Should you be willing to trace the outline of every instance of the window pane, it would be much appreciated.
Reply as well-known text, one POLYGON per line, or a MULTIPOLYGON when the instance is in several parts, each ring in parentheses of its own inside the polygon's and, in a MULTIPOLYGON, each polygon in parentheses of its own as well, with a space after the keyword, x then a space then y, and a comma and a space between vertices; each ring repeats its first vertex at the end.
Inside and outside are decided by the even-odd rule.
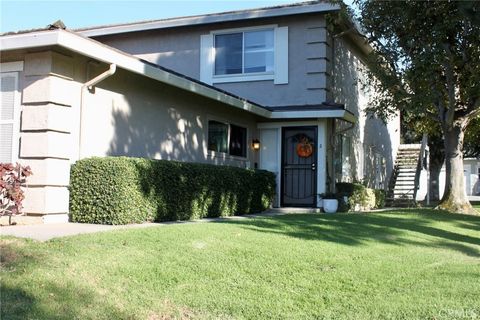
POLYGON ((215 75, 232 74, 237 74, 242 73, 242 33, 236 33, 232 34, 215 35, 215 75))
POLYGON ((240 126, 231 125, 230 134, 230 155, 245 157, 246 157, 246 128, 238 127, 240 126))
POLYGON ((208 150, 227 153, 228 151, 228 125, 220 122, 214 121, 209 121, 208 126, 208 150))
POLYGON ((244 55, 245 62, 244 73, 263 72, 268 72, 273 71, 274 58, 274 35, 273 30, 261 30, 263 31, 246 32, 244 33, 245 41, 245 57, 244 55))

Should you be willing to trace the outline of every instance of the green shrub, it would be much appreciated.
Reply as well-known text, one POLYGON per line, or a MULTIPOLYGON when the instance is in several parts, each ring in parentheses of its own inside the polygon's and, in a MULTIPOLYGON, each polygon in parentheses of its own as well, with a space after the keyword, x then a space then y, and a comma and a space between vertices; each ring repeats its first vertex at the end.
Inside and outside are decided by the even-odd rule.
POLYGON ((336 186, 337 194, 342 197, 347 197, 347 202, 342 200, 339 208, 343 211, 354 211, 357 203, 360 207, 364 207, 368 204, 367 197, 368 195, 366 191, 366 187, 361 184, 355 183, 337 183, 336 186))
POLYGON ((345 212, 348 211, 356 211, 356 205, 360 206, 360 210, 369 210, 375 208, 380 208, 384 207, 385 203, 385 191, 383 190, 372 189, 368 188, 361 184, 355 183, 336 183, 337 194, 341 197, 347 197, 347 203, 342 198, 339 204, 339 211, 345 212))
POLYGON ((271 206, 275 191, 275 177, 273 173, 261 170, 252 170, 233 167, 138 158, 116 157, 92 158, 79 160, 71 167, 70 208, 71 220, 75 222, 110 224, 118 224, 137 223, 147 221, 168 221, 196 219, 206 217, 215 217, 260 212, 271 206))
POLYGON ((385 207, 386 197, 386 191, 381 189, 374 189, 375 195, 375 208, 379 209, 385 207))

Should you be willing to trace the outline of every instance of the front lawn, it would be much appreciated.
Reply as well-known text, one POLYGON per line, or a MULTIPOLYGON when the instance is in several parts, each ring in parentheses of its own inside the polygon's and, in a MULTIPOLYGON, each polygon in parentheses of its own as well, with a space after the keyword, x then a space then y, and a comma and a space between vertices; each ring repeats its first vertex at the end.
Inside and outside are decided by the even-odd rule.
POLYGON ((126 230, 65 238, 42 243, 12 238, 1 238, 2 273, 1 288, 1 319, 251 319, 480 319, 480 217, 443 214, 427 210, 407 210, 383 213, 326 215, 322 214, 290 215, 252 219, 232 219, 211 223, 179 224, 141 229, 126 230))

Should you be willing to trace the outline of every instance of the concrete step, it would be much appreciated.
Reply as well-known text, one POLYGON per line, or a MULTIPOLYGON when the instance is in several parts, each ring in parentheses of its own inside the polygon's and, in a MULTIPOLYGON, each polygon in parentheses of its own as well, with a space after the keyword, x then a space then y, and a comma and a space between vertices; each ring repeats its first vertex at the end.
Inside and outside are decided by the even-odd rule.
POLYGON ((409 158, 416 158, 418 159, 420 152, 418 151, 401 151, 397 153, 397 155, 396 159, 409 158))
POLYGON ((397 154, 396 162, 397 161, 407 160, 412 161, 418 161, 419 155, 418 153, 413 154, 413 153, 411 154, 397 154))
POLYGON ((404 171, 406 172, 400 172, 397 176, 397 180, 405 180, 409 179, 413 181, 415 177, 415 172, 411 171, 410 172, 404 171))
POLYGON ((402 169, 405 170, 405 169, 410 170, 417 170, 417 165, 411 166, 413 165, 406 164, 402 164, 398 166, 397 167, 397 171, 402 169))
POLYGON ((398 172, 400 173, 396 176, 399 177, 412 177, 410 176, 414 177, 416 172, 414 171, 401 171, 403 172, 398 172))
POLYGON ((396 163, 397 166, 402 165, 417 165, 418 161, 418 159, 399 159, 401 160, 397 160, 396 163))
POLYGON ((403 189, 395 188, 392 190, 394 194, 413 194, 415 189, 413 188, 409 188, 403 189))
POLYGON ((402 174, 397 176, 397 181, 414 181, 415 179, 415 173, 402 173, 402 174))
POLYGON ((397 159, 406 158, 412 158, 416 157, 418 159, 420 152, 421 151, 401 151, 397 153, 397 159))
POLYGON ((410 190, 412 190, 416 187, 412 185, 398 185, 398 184, 394 186, 396 187, 392 189, 395 191, 410 190))
POLYGON ((405 161, 401 162, 396 162, 395 166, 397 167, 402 166, 417 166, 418 162, 418 161, 405 161))
POLYGON ((413 188, 414 186, 415 185, 413 181, 397 181, 397 184, 396 182, 395 187, 399 187, 404 188, 406 187, 413 188))
POLYGON ((421 144, 402 144, 399 146, 399 150, 412 149, 419 149, 421 148, 421 144))
POLYGON ((316 213, 320 213, 323 211, 319 208, 314 208, 294 207, 284 207, 280 208, 271 208, 263 212, 263 213, 268 214, 283 214, 292 213, 301 214, 316 213))

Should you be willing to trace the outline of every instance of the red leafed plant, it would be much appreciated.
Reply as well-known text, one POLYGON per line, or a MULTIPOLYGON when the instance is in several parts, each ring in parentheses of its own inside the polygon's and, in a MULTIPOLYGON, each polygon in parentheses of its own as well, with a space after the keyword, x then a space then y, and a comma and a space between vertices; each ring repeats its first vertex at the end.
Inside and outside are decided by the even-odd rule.
POLYGON ((22 202, 25 197, 24 192, 21 187, 26 180, 26 178, 32 174, 32 172, 29 166, 23 166, 18 163, 14 164, 10 163, 0 163, 0 216, 7 215, 16 215, 22 212, 22 202))

